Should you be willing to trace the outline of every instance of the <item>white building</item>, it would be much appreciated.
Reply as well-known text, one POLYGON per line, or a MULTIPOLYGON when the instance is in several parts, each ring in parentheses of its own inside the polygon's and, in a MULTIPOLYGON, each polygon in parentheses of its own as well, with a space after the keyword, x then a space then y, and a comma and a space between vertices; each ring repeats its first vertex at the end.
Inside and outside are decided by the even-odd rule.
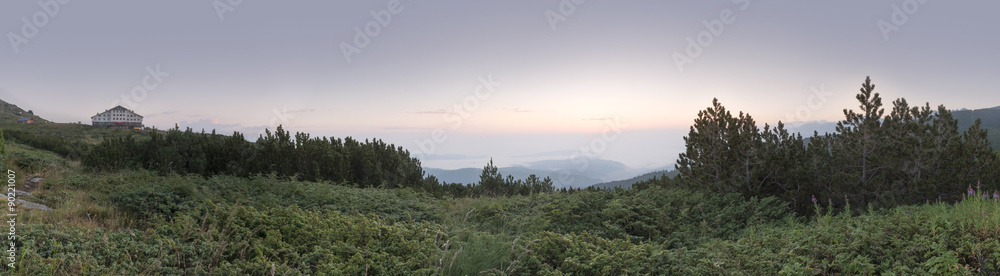
POLYGON ((134 112, 119 105, 111 109, 106 110, 105 112, 99 113, 91 117, 93 126, 113 128, 127 129, 142 128, 143 126, 142 122, 143 116, 139 115, 134 112))

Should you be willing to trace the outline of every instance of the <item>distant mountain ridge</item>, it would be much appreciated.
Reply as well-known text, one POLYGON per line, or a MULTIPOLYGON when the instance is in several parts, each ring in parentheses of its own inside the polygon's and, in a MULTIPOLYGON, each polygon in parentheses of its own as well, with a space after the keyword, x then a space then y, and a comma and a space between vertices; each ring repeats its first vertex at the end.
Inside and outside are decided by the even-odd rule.
POLYGON ((958 122, 958 127, 959 131, 964 131, 973 125, 977 118, 981 120, 980 128, 987 130, 987 138, 990 142, 994 150, 1000 149, 1000 106, 997 107, 973 110, 967 110, 952 111, 952 115, 958 122))
POLYGON ((679 172, 670 168, 669 170, 660 170, 651 172, 644 174, 628 179, 608 182, 600 183, 590 186, 592 187, 602 189, 612 189, 616 187, 620 187, 626 189, 630 189, 635 183, 649 180, 655 177, 657 178, 668 177, 672 178, 677 176, 679 172))
MULTIPOLYGON (((641 172, 641 170, 632 169, 619 162, 615 161, 596 158, 592 159, 579 159, 541 160, 518 165, 499 168, 498 172, 504 176, 511 175, 516 179, 524 179, 533 173, 540 178, 550 177, 553 181, 556 188, 582 188, 613 179, 620 179, 641 172)), ((429 175, 435 175, 441 182, 469 184, 479 182, 482 168, 443 169, 424 167, 425 172, 429 175)))
POLYGON ((972 126, 977 118, 981 120, 981 127, 983 128, 1000 129, 1000 106, 991 108, 972 110, 967 109, 955 111, 951 111, 952 115, 958 122, 958 128, 963 131, 972 126))
MULTIPOLYGON (((561 171, 545 170, 539 170, 522 167, 504 167, 497 170, 505 178, 510 175, 517 179, 524 179, 533 174, 542 179, 546 177, 551 178, 556 188, 563 188, 561 187, 574 188, 586 187, 600 182, 602 180, 577 174, 570 174, 568 178, 564 179, 560 179, 561 171)), ((427 175, 433 175, 443 182, 452 183, 471 184, 479 182, 482 172, 482 168, 464 168, 451 170, 432 168, 423 168, 427 175)))

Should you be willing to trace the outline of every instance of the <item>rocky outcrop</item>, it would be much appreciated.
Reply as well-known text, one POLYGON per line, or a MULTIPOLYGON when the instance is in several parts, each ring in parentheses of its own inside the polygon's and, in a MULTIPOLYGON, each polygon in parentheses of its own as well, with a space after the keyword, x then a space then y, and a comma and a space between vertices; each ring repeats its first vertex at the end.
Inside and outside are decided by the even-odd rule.
POLYGON ((38 176, 28 177, 25 184, 22 188, 26 190, 32 190, 38 188, 40 183, 43 179, 43 178, 38 176))
MULTIPOLYGON (((31 193, 23 191, 16 190, 15 192, 14 190, 15 198, 14 202, 17 207, 21 207, 30 209, 47 210, 52 210, 51 208, 43 204, 32 202, 20 198, 24 197, 31 198, 31 199, 43 202, 45 202, 34 197, 31 193)), ((9 201, 8 194, 0 194, 0 200, 9 201)))

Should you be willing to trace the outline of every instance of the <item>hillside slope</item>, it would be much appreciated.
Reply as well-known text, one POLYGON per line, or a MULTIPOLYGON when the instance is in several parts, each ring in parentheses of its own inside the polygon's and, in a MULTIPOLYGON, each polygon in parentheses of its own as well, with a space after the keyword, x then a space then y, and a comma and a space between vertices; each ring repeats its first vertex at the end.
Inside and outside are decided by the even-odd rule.
POLYGON ((26 117, 32 117, 38 123, 49 123, 50 121, 46 120, 35 114, 30 110, 25 110, 15 105, 2 100, 0 100, 0 123, 15 123, 18 119, 26 117))
POLYGON ((620 187, 626 189, 632 188, 632 185, 638 182, 645 181, 649 180, 655 177, 659 179, 659 178, 668 177, 672 178, 677 176, 678 172, 675 170, 660 170, 640 175, 629 179, 600 183, 592 185, 591 187, 602 189, 612 189, 616 187, 620 187))
POLYGON ((989 140, 994 149, 1000 149, 1000 106, 991 108, 972 110, 964 110, 952 111, 953 116, 958 120, 958 126, 959 130, 965 130, 972 126, 977 118, 981 120, 981 128, 987 130, 989 140))

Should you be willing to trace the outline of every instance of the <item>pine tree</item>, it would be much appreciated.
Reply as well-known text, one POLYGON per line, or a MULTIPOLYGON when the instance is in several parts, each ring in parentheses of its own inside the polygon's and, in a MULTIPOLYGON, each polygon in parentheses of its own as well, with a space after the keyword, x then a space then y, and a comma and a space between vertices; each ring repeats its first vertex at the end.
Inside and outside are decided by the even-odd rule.
POLYGON ((503 181, 502 175, 498 172, 498 168, 494 164, 492 158, 491 158, 489 163, 483 168, 478 186, 479 189, 481 189, 480 194, 487 196, 495 196, 499 194, 503 181))
POLYGON ((984 176, 989 176, 991 172, 990 166, 996 162, 996 156, 988 140, 987 131, 981 128, 981 119, 977 118, 973 125, 964 133, 963 137, 964 147, 962 152, 965 158, 964 169, 957 170, 956 174, 960 183, 978 183, 984 181, 989 183, 996 181, 992 179, 984 179, 984 176))
POLYGON ((695 188, 705 188, 719 192, 738 192, 748 196, 760 193, 760 189, 767 181, 767 176, 764 170, 764 147, 760 131, 751 116, 742 112, 736 118, 721 105, 717 99, 713 99, 712 106, 698 113, 698 117, 685 139, 686 151, 681 153, 675 167, 684 186, 695 188))
POLYGON ((860 105, 860 114, 848 109, 844 109, 845 120, 838 122, 836 129, 839 134, 835 149, 845 153, 843 167, 839 168, 833 192, 866 202, 871 199, 880 201, 878 192, 884 189, 884 175, 879 172, 883 169, 879 156, 885 152, 879 139, 883 137, 881 126, 881 121, 884 111, 879 93, 874 93, 874 87, 869 76, 862 85, 860 92, 856 97, 860 105))
POLYGON ((776 127, 772 128, 766 124, 762 133, 762 166, 759 179, 762 183, 760 188, 762 195, 779 195, 787 199, 795 199, 801 197, 804 203, 807 195, 798 192, 803 184, 811 180, 809 176, 810 169, 808 165, 805 144, 801 134, 792 135, 784 128, 784 124, 779 121, 776 127))

